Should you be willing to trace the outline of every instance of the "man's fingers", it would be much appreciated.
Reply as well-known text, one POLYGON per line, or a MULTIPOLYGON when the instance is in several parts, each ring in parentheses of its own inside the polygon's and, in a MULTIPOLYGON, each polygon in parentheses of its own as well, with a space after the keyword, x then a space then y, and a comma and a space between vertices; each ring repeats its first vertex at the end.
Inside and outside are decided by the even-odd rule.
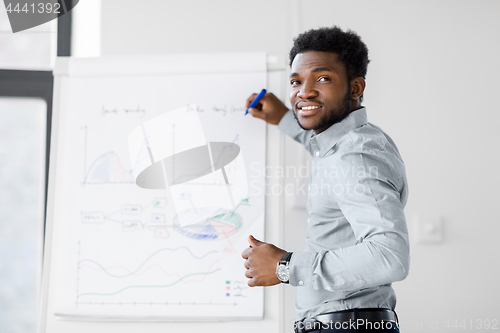
POLYGON ((251 247, 254 248, 259 246, 260 245, 265 244, 265 243, 258 240, 251 235, 248 237, 248 241, 251 247))
POLYGON ((249 110, 248 108, 248 113, 252 115, 252 116, 260 119, 264 119, 265 116, 264 111, 260 110, 256 108, 250 108, 249 110))
POLYGON ((273 94, 269 92, 263 95, 263 96, 254 108, 248 108, 258 95, 256 93, 252 94, 246 101, 246 107, 248 111, 252 116, 263 120, 267 123, 275 125, 278 125, 280 121, 284 115, 288 111, 288 107, 282 102, 273 94))
POLYGON ((248 268, 245 272, 245 277, 249 278, 250 280, 252 277, 252 276, 249 269, 248 268))
POLYGON ((246 108, 248 108, 251 103, 256 97, 259 94, 255 93, 253 94, 247 99, 246 104, 246 108))
POLYGON ((254 287, 256 286, 255 282, 253 278, 250 278, 247 283, 248 286, 250 287, 254 287))
POLYGON ((251 248, 246 248, 242 253, 243 260, 244 259, 248 259, 249 257, 249 253, 250 255, 251 248))
MULTIPOLYGON (((257 107, 255 107, 248 109, 248 113, 249 113, 254 117, 261 119, 264 119, 265 114, 264 113, 262 110, 262 103, 258 102, 257 107)), ((253 101, 257 96, 256 92, 247 99, 246 104, 246 108, 248 108, 253 101)))
POLYGON ((246 261, 245 259, 244 266, 247 270, 248 269, 251 267, 248 265, 248 258, 246 261))

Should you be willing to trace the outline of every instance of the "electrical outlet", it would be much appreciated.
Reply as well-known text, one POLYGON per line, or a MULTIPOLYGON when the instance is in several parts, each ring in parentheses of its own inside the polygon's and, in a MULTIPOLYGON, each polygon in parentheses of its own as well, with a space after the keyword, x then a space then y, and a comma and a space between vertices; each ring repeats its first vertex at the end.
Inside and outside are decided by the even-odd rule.
POLYGON ((420 244, 438 244, 444 242, 444 224, 443 219, 439 218, 433 219, 421 219, 417 217, 413 217, 413 227, 415 234, 416 241, 420 244))

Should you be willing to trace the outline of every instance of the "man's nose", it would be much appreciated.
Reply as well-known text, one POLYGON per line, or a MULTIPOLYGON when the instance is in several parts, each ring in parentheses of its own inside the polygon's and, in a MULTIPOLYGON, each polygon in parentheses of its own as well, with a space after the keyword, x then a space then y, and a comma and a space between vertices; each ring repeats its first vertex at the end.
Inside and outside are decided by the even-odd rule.
POLYGON ((313 82, 307 81, 303 82, 297 95, 299 98, 308 99, 318 96, 318 92, 315 88, 315 86, 313 82))

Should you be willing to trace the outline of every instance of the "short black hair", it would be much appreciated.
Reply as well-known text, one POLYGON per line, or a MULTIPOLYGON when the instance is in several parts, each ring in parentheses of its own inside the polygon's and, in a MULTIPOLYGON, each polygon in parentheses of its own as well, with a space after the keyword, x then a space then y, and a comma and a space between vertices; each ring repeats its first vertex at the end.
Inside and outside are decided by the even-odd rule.
POLYGON ((289 53, 290 67, 296 55, 308 51, 319 51, 332 52, 337 54, 339 60, 343 62, 346 67, 348 82, 357 77, 361 77, 366 78, 367 68, 369 62, 368 55, 368 49, 360 37, 355 32, 348 30, 345 32, 337 26, 308 30, 295 38, 293 46, 289 53))

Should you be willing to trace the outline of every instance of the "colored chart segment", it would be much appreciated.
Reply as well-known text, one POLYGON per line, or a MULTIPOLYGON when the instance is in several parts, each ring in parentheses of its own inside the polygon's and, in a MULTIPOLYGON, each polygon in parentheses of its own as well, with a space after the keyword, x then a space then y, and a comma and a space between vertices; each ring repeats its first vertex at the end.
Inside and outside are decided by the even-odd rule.
POLYGON ((85 176, 84 182, 85 184, 96 183, 102 184, 117 183, 132 183, 134 182, 132 170, 126 170, 123 166, 119 156, 115 152, 107 152, 98 157, 91 165, 85 176))
POLYGON ((199 240, 212 240, 226 238, 236 233, 242 224, 242 219, 240 215, 231 211, 219 209, 217 209, 218 214, 212 217, 204 218, 200 221, 190 225, 182 227, 180 227, 177 217, 174 221, 175 230, 187 237, 199 240))
POLYGON ((174 222, 175 230, 185 236, 193 239, 202 240, 213 240, 226 238, 236 233, 242 225, 242 217, 235 210, 241 205, 248 205, 248 198, 240 202, 235 208, 234 210, 230 210, 218 208, 212 208, 192 209, 182 213, 183 217, 187 217, 192 222, 185 226, 180 226, 178 216, 175 217, 174 222))

